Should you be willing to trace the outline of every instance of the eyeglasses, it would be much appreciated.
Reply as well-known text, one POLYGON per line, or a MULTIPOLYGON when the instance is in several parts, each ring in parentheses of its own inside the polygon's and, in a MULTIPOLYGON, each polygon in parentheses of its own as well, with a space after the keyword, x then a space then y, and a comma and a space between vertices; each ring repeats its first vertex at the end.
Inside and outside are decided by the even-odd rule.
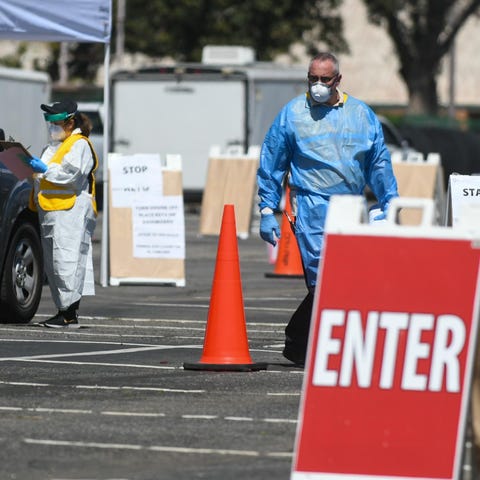
POLYGON ((330 77, 324 76, 317 76, 308 74, 307 77, 309 82, 311 83, 315 83, 320 82, 324 84, 326 84, 330 82, 330 81, 334 79, 339 75, 337 74, 336 74, 330 77))

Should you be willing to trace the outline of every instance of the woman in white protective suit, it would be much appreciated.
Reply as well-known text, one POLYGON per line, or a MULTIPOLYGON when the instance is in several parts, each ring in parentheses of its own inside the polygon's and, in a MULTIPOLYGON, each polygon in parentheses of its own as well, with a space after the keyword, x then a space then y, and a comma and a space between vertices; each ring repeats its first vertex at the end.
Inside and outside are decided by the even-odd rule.
POLYGON ((41 159, 34 157, 30 162, 31 167, 36 171, 30 207, 38 212, 40 227, 45 269, 53 300, 58 310, 57 314, 42 323, 46 328, 79 328, 78 317, 78 309, 82 295, 94 295, 94 284, 91 239, 95 228, 97 211, 95 197, 95 184, 94 173, 98 165, 97 156, 88 137, 91 130, 91 122, 85 115, 78 112, 76 102, 69 100, 41 106, 48 124, 51 142, 42 153, 41 159))

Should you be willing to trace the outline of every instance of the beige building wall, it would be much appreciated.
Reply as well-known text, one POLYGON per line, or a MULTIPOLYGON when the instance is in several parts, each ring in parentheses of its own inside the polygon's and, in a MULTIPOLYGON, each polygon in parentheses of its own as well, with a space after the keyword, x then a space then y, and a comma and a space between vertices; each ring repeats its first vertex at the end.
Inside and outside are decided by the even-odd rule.
MULTIPOLYGON (((376 104, 404 104, 408 101, 407 91, 401 78, 398 73, 399 65, 390 39, 383 28, 370 24, 367 19, 366 8, 361 0, 344 0, 342 10, 346 38, 350 46, 351 53, 347 55, 339 55, 343 77, 343 88, 351 94, 369 103, 376 104)), ((480 16, 472 16, 458 34, 455 44, 455 103, 459 105, 480 106, 480 16)), ((449 58, 444 58, 438 84, 439 103, 449 105, 449 58)))
MULTIPOLYGON (((350 46, 351 53, 339 55, 343 77, 342 88, 349 93, 373 105, 406 105, 408 98, 406 88, 398 73, 399 65, 391 41, 383 28, 370 24, 367 19, 366 9, 362 0, 344 0, 341 9, 344 21, 344 34, 350 46)), ((480 106, 480 15, 471 17, 457 36, 455 48, 456 55, 455 84, 455 101, 456 105, 480 106)), ((24 56, 24 68, 32 68, 35 58, 40 64, 46 63, 49 53, 47 44, 32 42, 24 56)), ((444 58, 438 84, 439 102, 446 106, 449 102, 449 58, 444 58)), ((289 56, 283 54, 278 60, 282 63, 291 63, 294 57, 296 63, 307 65, 308 59, 301 46, 292 46, 289 56)), ((0 57, 15 52, 18 42, 0 41, 0 57)), ((142 65, 146 63, 144 56, 126 56, 127 64, 122 67, 134 68, 138 64, 142 65)), ((103 76, 99 74, 99 81, 103 76)))

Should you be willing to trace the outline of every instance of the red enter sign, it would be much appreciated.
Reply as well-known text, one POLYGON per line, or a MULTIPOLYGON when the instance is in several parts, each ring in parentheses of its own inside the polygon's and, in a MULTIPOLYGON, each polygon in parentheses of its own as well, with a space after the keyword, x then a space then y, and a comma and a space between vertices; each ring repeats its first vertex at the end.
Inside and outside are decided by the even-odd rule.
POLYGON ((453 479, 459 473, 476 337, 479 299, 479 266, 480 250, 473 248, 471 240, 456 238, 420 238, 379 235, 372 235, 328 234, 316 294, 292 474, 292 480, 322 479, 391 478, 453 479))

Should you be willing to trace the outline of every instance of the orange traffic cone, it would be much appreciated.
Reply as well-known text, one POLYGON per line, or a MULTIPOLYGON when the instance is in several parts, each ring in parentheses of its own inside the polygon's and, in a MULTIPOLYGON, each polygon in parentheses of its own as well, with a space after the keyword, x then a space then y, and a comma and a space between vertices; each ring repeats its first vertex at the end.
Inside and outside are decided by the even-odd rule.
POLYGON ((216 262, 202 357, 199 363, 184 363, 184 369, 198 370, 252 371, 266 369, 267 365, 263 363, 253 363, 249 351, 243 301, 235 219, 234 205, 224 205, 216 262))
POLYGON ((281 236, 278 242, 278 251, 277 258, 273 272, 264 274, 267 277, 277 277, 304 278, 303 268, 300 253, 296 239, 291 227, 289 217, 292 216, 291 212, 290 193, 288 185, 285 194, 285 214, 283 215, 281 227, 281 236))

